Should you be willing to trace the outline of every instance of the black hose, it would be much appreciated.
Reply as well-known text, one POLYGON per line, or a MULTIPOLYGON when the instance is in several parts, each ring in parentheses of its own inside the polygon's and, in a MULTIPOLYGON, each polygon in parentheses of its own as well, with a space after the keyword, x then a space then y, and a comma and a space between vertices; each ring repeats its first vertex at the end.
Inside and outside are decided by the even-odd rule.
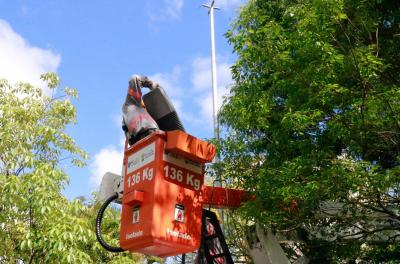
POLYGON ((116 192, 115 194, 108 198, 103 204, 100 208, 96 219, 96 226, 95 224, 96 235, 98 242, 107 250, 111 252, 115 252, 116 253, 126 251, 120 247, 117 247, 111 246, 104 241, 102 236, 101 229, 101 224, 103 217, 105 211, 108 205, 113 201, 118 198, 118 194, 116 192))

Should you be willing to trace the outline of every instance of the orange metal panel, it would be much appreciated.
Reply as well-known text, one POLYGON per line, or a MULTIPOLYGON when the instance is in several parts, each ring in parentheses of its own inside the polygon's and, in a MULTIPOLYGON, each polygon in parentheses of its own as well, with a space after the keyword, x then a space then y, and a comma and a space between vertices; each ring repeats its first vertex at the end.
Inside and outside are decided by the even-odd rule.
POLYGON ((216 152, 216 148, 213 144, 206 142, 184 132, 179 130, 171 131, 166 132, 167 138, 167 143, 165 149, 174 153, 181 155, 190 159, 197 162, 202 163, 211 162, 216 152))

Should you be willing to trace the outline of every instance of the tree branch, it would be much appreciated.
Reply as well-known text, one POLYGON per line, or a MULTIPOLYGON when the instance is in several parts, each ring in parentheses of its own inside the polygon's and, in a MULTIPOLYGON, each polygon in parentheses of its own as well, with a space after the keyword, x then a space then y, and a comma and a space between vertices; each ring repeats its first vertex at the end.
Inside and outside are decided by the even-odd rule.
POLYGON ((36 250, 32 250, 30 256, 29 264, 33 263, 34 257, 35 256, 37 251, 36 250))
POLYGON ((379 27, 377 27, 376 32, 376 57, 380 56, 379 55, 379 36, 378 38, 379 27))
POLYGON ((400 221, 400 216, 397 215, 391 211, 386 208, 383 204, 381 200, 381 197, 379 193, 377 195, 377 202, 380 208, 387 214, 388 214, 394 218, 400 221))

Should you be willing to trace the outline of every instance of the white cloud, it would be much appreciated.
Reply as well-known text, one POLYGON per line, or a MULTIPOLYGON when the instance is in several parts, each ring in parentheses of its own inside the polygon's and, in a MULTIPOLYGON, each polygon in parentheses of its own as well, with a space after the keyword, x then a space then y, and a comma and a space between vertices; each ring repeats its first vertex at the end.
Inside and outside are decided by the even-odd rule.
MULTIPOLYGON (((200 93, 195 100, 198 105, 199 105, 203 119, 205 119, 204 123, 208 124, 212 124, 213 108, 211 78, 211 61, 210 57, 198 57, 193 60, 192 65, 192 71, 191 80, 194 90, 200 93)), ((229 91, 228 87, 232 84, 232 78, 230 69, 230 65, 224 57, 217 58, 217 62, 220 61, 220 63, 217 63, 217 108, 219 109, 222 103, 222 98, 227 95, 229 91)))
POLYGON ((93 161, 89 167, 91 173, 90 178, 90 182, 96 186, 100 185, 103 175, 107 172, 111 172, 116 174, 121 175, 122 166, 123 158, 123 148, 117 148, 111 145, 103 148, 95 155, 93 161))
POLYGON ((177 98, 178 97, 182 94, 182 89, 179 84, 181 77, 181 69, 179 66, 175 66, 170 73, 156 73, 152 75, 149 76, 150 79, 156 82, 162 86, 165 90, 172 100, 177 98))
POLYGON ((154 4, 154 2, 148 2, 147 7, 148 7, 149 25, 153 30, 158 30, 158 22, 166 21, 171 20, 179 20, 181 17, 182 9, 184 4, 184 0, 163 0, 163 2, 158 4, 154 4))
POLYGON ((107 172, 111 172, 116 174, 121 175, 125 142, 125 136, 122 132, 121 125, 122 120, 122 116, 116 114, 111 116, 111 121, 114 126, 120 129, 121 133, 120 132, 119 144, 118 146, 114 145, 110 145, 103 147, 100 151, 95 154, 93 160, 89 166, 90 176, 89 180, 91 185, 97 187, 100 185, 103 175, 107 172))
POLYGON ((164 0, 164 3, 166 7, 165 12, 166 15, 171 18, 175 19, 179 19, 181 14, 181 12, 183 5, 184 1, 182 0, 164 0))
POLYGON ((211 78, 210 57, 198 57, 193 60, 192 65, 192 74, 191 79, 194 89, 198 91, 202 91, 211 87, 211 78))
POLYGON ((48 95, 49 91, 40 79, 40 75, 46 72, 56 71, 60 63, 61 59, 60 55, 48 50, 33 46, 27 42, 24 38, 14 31, 7 21, 0 19, 0 78, 4 78, 13 83, 20 81, 27 82, 44 89, 44 90, 48 95))
MULTIPOLYGON (((198 57, 193 60, 192 65, 192 70, 191 81, 195 90, 200 91, 206 91, 211 89, 211 61, 210 57, 198 57)), ((222 57, 217 58, 217 62, 222 61, 219 63, 217 63, 217 77, 218 87, 230 85, 232 82, 232 78, 230 70, 231 65, 227 62, 227 58, 222 57)))

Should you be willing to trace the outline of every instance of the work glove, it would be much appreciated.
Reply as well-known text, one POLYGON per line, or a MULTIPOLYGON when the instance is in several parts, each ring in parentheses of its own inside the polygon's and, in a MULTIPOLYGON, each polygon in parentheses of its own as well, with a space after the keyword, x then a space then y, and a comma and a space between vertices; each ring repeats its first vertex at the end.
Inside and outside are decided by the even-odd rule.
POLYGON ((161 86, 157 83, 151 80, 149 77, 145 76, 141 76, 140 81, 143 87, 146 87, 150 89, 151 90, 153 90, 161 86))

